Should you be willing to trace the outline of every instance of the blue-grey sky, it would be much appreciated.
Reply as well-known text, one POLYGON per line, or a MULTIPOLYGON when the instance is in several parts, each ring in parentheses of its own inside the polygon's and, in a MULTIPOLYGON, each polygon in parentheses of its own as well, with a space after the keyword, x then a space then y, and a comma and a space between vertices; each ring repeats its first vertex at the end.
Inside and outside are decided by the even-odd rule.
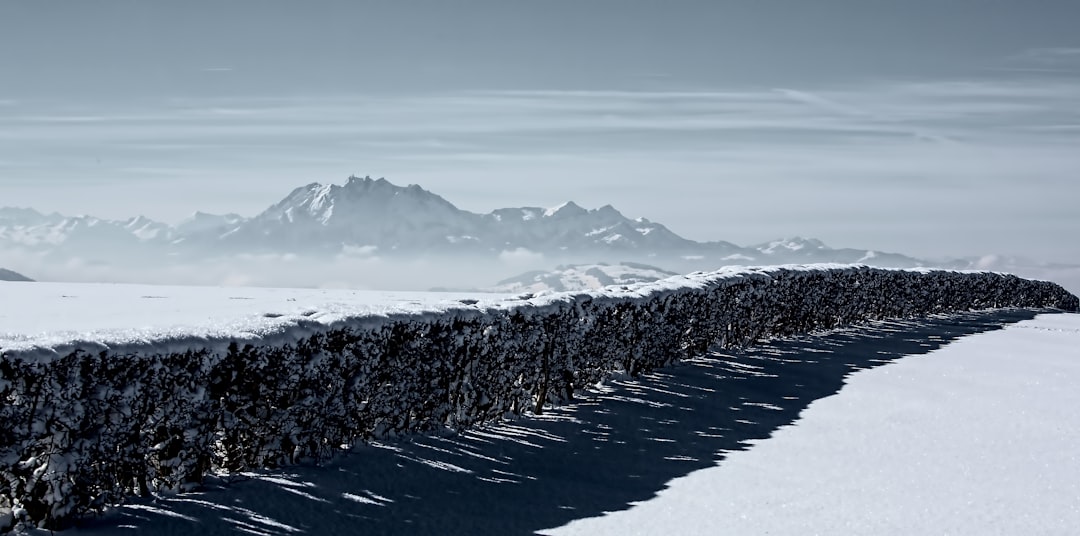
POLYGON ((1080 133, 1080 3, 1074 0, 742 1, 313 1, 148 2, 107 0, 94 2, 9 1, 0 3, 0 206, 30 206, 40 210, 118 218, 141 214, 173 223, 196 210, 253 215, 303 183, 344 181, 349 174, 384 176, 397 184, 418 183, 463 208, 483 213, 504 206, 552 206, 571 198, 587 208, 611 203, 631 217, 647 216, 690 238, 751 243, 794 234, 821 238, 831 245, 873 248, 931 257, 1003 253, 1079 263, 1080 133))

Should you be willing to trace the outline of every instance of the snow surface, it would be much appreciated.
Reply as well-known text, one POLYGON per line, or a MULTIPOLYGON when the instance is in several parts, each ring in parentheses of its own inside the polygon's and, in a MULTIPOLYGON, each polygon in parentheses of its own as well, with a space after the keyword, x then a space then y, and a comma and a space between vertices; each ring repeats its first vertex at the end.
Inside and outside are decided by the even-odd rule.
POLYGON ((732 453, 720 465, 673 480, 657 497, 627 510, 573 522, 546 535, 711 534, 1076 534, 1080 524, 1080 416, 1076 410, 1080 402, 1080 315, 1045 315, 991 332, 960 339, 926 355, 908 357, 890 365, 854 374, 839 394, 813 402, 794 425, 781 428, 771 438, 755 442, 749 450, 732 453))
MULTIPOLYGON (((0 349, 40 357, 59 355, 76 348, 91 351, 122 345, 155 345, 180 351, 191 346, 192 339, 205 341, 256 340, 268 345, 287 339, 294 341, 310 334, 311 322, 329 326, 395 315, 439 315, 451 309, 505 310, 523 306, 538 307, 575 300, 572 292, 516 296, 506 294, 437 292, 173 286, 87 283, 22 283, 0 282, 0 303, 19 305, 0 309, 0 349)), ((591 290, 590 298, 636 298, 651 294, 706 286, 789 271, 801 272, 867 270, 864 265, 819 264, 752 267, 728 266, 712 272, 700 272, 649 282, 591 290)), ((916 269, 894 270, 911 274, 944 273, 980 273, 975 271, 916 269)), ((887 272, 894 269, 870 268, 887 272)))
POLYGON ((767 342, 753 350, 707 356, 633 380, 615 377, 578 401, 540 416, 486 427, 447 437, 413 437, 406 441, 360 446, 324 467, 299 466, 245 474, 195 493, 136 500, 66 533, 96 535, 147 534, 530 534, 837 534, 1073 534, 1080 524, 1077 441, 1080 430, 1075 383, 1080 374, 1080 315, 1034 315, 1008 311, 889 322, 817 336, 767 342), (604 517, 573 521, 619 510, 604 517))
POLYGON ((180 336, 249 338, 276 331, 302 320, 328 324, 350 317, 404 313, 434 312, 464 305, 461 301, 483 298, 486 303, 506 298, 499 294, 352 290, 213 287, 79 283, 24 283, 0 282, 0 302, 8 306, 0 307, 0 349, 15 350, 31 346, 51 347, 81 340, 105 344, 176 338, 180 336))
MULTIPOLYGON (((176 286, 86 283, 22 283, 0 282, 0 303, 18 305, 0 308, 0 348, 10 352, 42 351, 54 354, 64 349, 148 343, 159 345, 186 344, 192 339, 262 339, 262 343, 271 343, 270 337, 281 335, 298 324, 313 321, 326 325, 367 317, 403 314, 438 314, 452 308, 475 307, 507 308, 522 305, 520 300, 509 301, 509 294, 436 292, 176 286)), ((596 290, 595 295, 631 297, 649 292, 704 286, 711 277, 738 277, 784 269, 803 270, 857 269, 847 265, 818 264, 751 268, 729 267, 710 273, 697 273, 652 283, 596 290)), ((559 301, 557 294, 542 296, 550 301, 559 301)), ((531 305, 544 305, 545 299, 531 301, 531 305)))

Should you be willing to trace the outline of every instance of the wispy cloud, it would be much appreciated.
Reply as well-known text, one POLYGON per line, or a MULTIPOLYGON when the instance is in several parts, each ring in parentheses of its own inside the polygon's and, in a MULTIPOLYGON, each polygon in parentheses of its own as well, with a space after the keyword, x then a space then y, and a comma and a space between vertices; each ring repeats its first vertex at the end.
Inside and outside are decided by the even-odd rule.
POLYGON ((120 117, 97 116, 93 115, 46 115, 42 116, 22 116, 13 119, 31 123, 100 123, 120 120, 120 117))
POLYGON ((987 66, 985 70, 1038 75, 1073 75, 1080 74, 1080 48, 1074 47, 1050 47, 1046 48, 1033 48, 1008 57, 1000 64, 987 66))
POLYGON ((1066 64, 1080 64, 1080 47, 1050 47, 1046 48, 1039 48, 1029 49, 1013 58, 1037 63, 1050 64, 1068 63, 1066 64))
POLYGON ((209 138, 219 140, 263 140, 284 137, 334 137, 352 142, 362 139, 387 142, 386 137, 438 137, 446 142, 468 141, 470 137, 500 134, 525 135, 591 134, 610 144, 609 133, 679 133, 700 137, 715 133, 753 131, 777 134, 780 141, 797 140, 799 132, 817 136, 827 134, 842 142, 867 134, 928 137, 943 140, 954 138, 949 131, 962 133, 965 140, 1021 124, 1028 127, 1046 121, 1043 112, 1053 112, 1059 119, 1072 116, 1080 84, 1028 85, 1013 83, 951 82, 896 84, 825 90, 783 89, 743 92, 520 91, 472 92, 392 97, 355 96, 342 98, 256 102, 213 100, 182 107, 105 115, 36 115, 10 118, 16 123, 96 123, 97 129, 73 131, 44 131, 45 126, 4 129, 12 136, 38 136, 56 139, 90 137, 101 139, 135 138, 155 143, 194 141, 209 138))
POLYGON ((206 99, 155 108, 125 109, 90 114, 76 110, 9 117, 0 131, 0 138, 17 145, 137 150, 141 145, 160 159, 162 151, 190 152, 215 146, 253 151, 293 146, 297 153, 334 147, 365 147, 392 155, 415 150, 427 154, 446 154, 462 149, 472 153, 577 151, 591 153, 658 151, 715 144, 746 146, 856 145, 869 147, 904 144, 907 139, 981 144, 1005 140, 1017 144, 1037 143, 1032 132, 1070 134, 1065 126, 1080 122, 1080 81, 1037 82, 983 80, 868 84, 852 87, 728 92, 534 91, 484 91, 402 96, 348 96, 314 99, 206 99))
MULTIPOLYGON (((630 215, 653 217, 694 238, 753 242, 794 231, 829 239, 836 233, 854 233, 851 221, 899 222, 924 216, 941 228, 968 213, 988 245, 1004 222, 987 216, 987 210, 1041 221, 1073 210, 1075 170, 1080 168, 1080 79, 1006 75, 966 80, 879 81, 830 87, 792 87, 729 91, 638 91, 604 90, 461 91, 425 94, 176 99, 155 104, 132 103, 105 110, 58 106, 7 116, 0 126, 0 158, 29 182, 50 177, 79 177, 91 195, 95 176, 129 184, 119 199, 142 191, 155 200, 167 186, 170 213, 157 216, 174 220, 197 209, 256 213, 299 183, 340 179, 351 173, 382 175, 399 182, 418 182, 470 210, 485 211, 504 205, 556 204, 571 196, 584 205, 613 203, 630 215), (694 191, 675 203, 655 203, 674 191, 694 191), (203 187, 220 191, 209 206, 203 187), (974 203, 981 212, 956 207, 974 203), (771 203, 747 202, 765 195, 771 203)), ((907 250, 875 235, 862 243, 907 250)), ((1061 228, 1059 217, 1048 234, 1080 231, 1061 228)), ((117 213, 128 209, 132 200, 115 205, 117 213)), ((860 232, 881 233, 872 224, 860 232)), ((74 188, 70 199, 83 198, 74 188)))
POLYGON ((814 107, 822 109, 842 115, 856 117, 872 117, 872 115, 862 110, 845 105, 810 92, 790 89, 776 88, 775 92, 794 101, 804 103, 814 107))
MULTIPOLYGON (((775 89, 776 92, 792 100, 817 108, 843 116, 860 119, 869 124, 880 125, 895 125, 904 121, 899 118, 890 118, 879 113, 851 106, 838 101, 811 92, 788 89, 775 89)), ((947 136, 917 128, 912 128, 908 131, 914 138, 937 143, 951 143, 955 141, 947 136)), ((893 126, 892 130, 898 127, 893 126)))

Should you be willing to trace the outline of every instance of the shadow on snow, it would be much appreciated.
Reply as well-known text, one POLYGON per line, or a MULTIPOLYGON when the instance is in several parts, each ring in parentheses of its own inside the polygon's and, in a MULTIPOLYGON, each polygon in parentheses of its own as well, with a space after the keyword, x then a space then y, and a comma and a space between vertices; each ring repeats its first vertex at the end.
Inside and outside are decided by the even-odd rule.
POLYGON ((322 467, 289 467, 280 472, 251 472, 229 482, 217 481, 200 492, 147 500, 135 499, 100 519, 86 520, 76 531, 91 530, 97 533, 130 533, 137 528, 150 528, 157 534, 371 534, 529 534, 577 519, 629 508, 632 503, 650 499, 672 479, 717 464, 730 451, 748 448, 748 442, 769 437, 779 427, 793 424, 812 401, 838 393, 847 375, 909 355, 925 354, 963 336, 992 330, 1036 316, 1033 311, 1003 311, 943 316, 931 319, 885 322, 818 335, 763 342, 746 351, 718 351, 636 379, 613 378, 598 388, 580 395, 575 403, 532 417, 484 427, 449 437, 418 437, 357 447, 322 467))

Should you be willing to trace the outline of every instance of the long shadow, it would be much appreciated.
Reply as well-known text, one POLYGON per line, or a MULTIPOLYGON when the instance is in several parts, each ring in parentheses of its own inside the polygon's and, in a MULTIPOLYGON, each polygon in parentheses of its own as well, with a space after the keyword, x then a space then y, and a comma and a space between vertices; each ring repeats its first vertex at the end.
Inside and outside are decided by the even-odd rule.
POLYGON ((529 534, 577 519, 629 508, 632 503, 649 499, 674 478, 717 464, 727 452, 748 448, 748 441, 769 437, 779 427, 792 424, 812 401, 838 393, 847 375, 910 355, 925 354, 963 336, 999 329, 1008 324, 1035 317, 1035 311, 1017 310, 953 315, 915 321, 891 321, 819 335, 764 342, 746 351, 715 352, 637 379, 614 378, 573 403, 544 414, 445 437, 417 437, 354 448, 330 464, 319 467, 290 467, 282 472, 252 472, 230 482, 218 481, 201 492, 133 502, 100 519, 85 521, 76 531, 129 534, 140 527, 156 534, 529 534))

